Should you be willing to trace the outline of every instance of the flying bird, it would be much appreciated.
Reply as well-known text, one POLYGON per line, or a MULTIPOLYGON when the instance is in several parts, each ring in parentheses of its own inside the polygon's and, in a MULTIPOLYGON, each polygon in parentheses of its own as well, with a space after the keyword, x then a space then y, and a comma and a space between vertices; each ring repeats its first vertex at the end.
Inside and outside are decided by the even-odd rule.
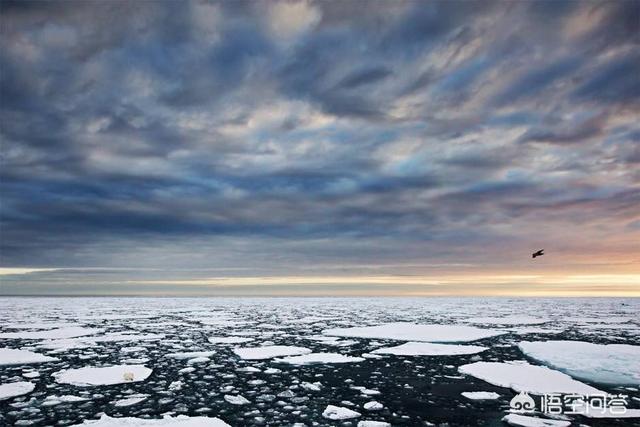
POLYGON ((536 258, 536 257, 544 255, 544 249, 542 249, 532 254, 532 258, 536 258))

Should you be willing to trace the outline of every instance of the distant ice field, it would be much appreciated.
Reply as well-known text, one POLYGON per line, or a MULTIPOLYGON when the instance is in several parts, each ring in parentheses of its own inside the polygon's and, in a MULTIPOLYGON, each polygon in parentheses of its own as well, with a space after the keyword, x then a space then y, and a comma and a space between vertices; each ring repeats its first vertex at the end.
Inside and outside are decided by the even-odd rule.
POLYGON ((65 426, 338 426, 504 426, 508 425, 609 427, 640 425, 640 299, 570 298, 34 298, 0 297, 0 425, 65 426), (598 416, 568 415, 554 419, 539 412, 520 414, 509 412, 509 402, 520 393, 529 393, 537 404, 544 393, 603 393, 627 396, 628 410, 626 419, 608 411, 598 416))

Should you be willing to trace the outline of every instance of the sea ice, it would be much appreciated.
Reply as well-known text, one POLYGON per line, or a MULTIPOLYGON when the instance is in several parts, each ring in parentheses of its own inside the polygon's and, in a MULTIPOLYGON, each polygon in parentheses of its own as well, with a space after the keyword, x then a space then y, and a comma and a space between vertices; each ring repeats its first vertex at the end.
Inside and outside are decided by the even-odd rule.
POLYGON ((527 392, 539 395, 543 394, 562 393, 570 394, 574 393, 587 395, 589 394, 604 393, 599 390, 573 379, 564 373, 541 366, 531 365, 525 362, 478 362, 458 367, 459 372, 476 377, 497 386, 510 388, 517 392, 527 392))
POLYGON ((475 317, 462 320, 467 323, 481 324, 504 325, 532 325, 541 324, 551 321, 547 318, 541 318, 526 316, 508 316, 504 317, 475 317))
POLYGON ((249 400, 240 395, 224 395, 224 399, 229 403, 235 405, 243 405, 248 404, 251 402, 249 400))
POLYGON ((615 384, 640 385, 640 346, 620 344, 611 344, 605 345, 579 341, 553 341, 525 342, 517 344, 521 351, 528 356, 538 361, 568 374, 573 377, 588 381, 605 384, 615 384))
POLYGON ((474 400, 494 400, 499 398, 500 394, 493 392, 478 391, 476 392, 462 392, 461 395, 469 399, 474 400))
POLYGON ((215 351, 198 351, 196 352, 186 352, 170 353, 166 354, 166 357, 180 360, 182 359, 205 358, 207 359, 215 353, 215 351))
POLYGON ((13 382, 13 383, 0 384, 0 400, 3 400, 18 396, 24 395, 30 393, 35 388, 35 384, 28 382, 13 382))
POLYGON ((33 340, 38 339, 63 339, 91 335, 104 331, 102 329, 81 327, 76 326, 74 327, 68 327, 42 331, 36 331, 32 332, 24 331, 5 333, 0 333, 0 338, 11 339, 29 339, 33 340))
POLYGON ((103 427, 126 427, 149 426, 174 427, 232 427, 218 418, 200 417, 191 417, 180 415, 176 417, 166 416, 161 419, 145 419, 129 417, 123 418, 112 418, 105 414, 98 420, 86 420, 81 424, 76 424, 70 427, 86 426, 103 427))
POLYGON ((366 359, 363 358, 344 355, 336 353, 311 353, 298 356, 288 357, 276 359, 273 361, 276 362, 300 365, 312 364, 333 363, 341 363, 360 362, 366 359))
POLYGON ((557 420, 544 419, 527 416, 520 415, 516 414, 509 414, 502 418, 502 422, 503 421, 512 426, 521 427, 567 427, 571 425, 571 422, 567 421, 557 420))
POLYGON ((223 337, 219 336, 213 336, 208 338, 208 341, 213 344, 238 344, 243 343, 250 342, 254 340, 253 338, 244 337, 230 336, 223 337))
POLYGON ((383 409, 384 406, 380 403, 376 401, 372 401, 368 402, 363 405, 364 409, 371 411, 375 411, 383 409))
POLYGON ((359 421, 357 425, 357 427, 390 427, 393 426, 389 423, 381 421, 371 421, 365 420, 367 421, 359 421))
POLYGON ((437 356, 460 355, 476 354, 487 350, 486 347, 467 345, 442 344, 421 342, 408 342, 397 346, 381 348, 371 352, 375 354, 388 354, 408 356, 437 356))
POLYGON ((137 395, 133 395, 129 397, 122 399, 117 400, 113 403, 115 407, 126 407, 135 405, 144 401, 148 398, 148 395, 144 394, 139 394, 137 395))
POLYGON ((505 332, 492 329, 482 329, 470 326, 428 324, 430 325, 399 322, 401 323, 392 323, 375 326, 327 329, 322 332, 326 335, 348 337, 383 339, 389 339, 405 341, 450 342, 461 342, 472 341, 504 334, 505 332))
POLYGON ((0 365, 12 365, 31 364, 55 361, 59 360, 59 359, 26 350, 13 349, 7 348, 0 348, 0 365))
POLYGON ((85 401, 89 400, 88 398, 70 395, 66 395, 58 396, 53 395, 51 396, 47 396, 41 405, 44 406, 53 406, 64 403, 71 403, 85 401))
POLYGON ((247 360, 254 360, 267 359, 276 357, 298 355, 311 353, 310 349, 303 347, 274 345, 272 346, 237 348, 233 349, 233 352, 241 358, 247 360))
POLYGON ((321 415, 324 417, 333 420, 341 420, 360 417, 361 415, 360 413, 349 409, 348 408, 340 407, 332 405, 328 405, 321 415))
POLYGON ((152 372, 153 370, 141 365, 117 365, 119 366, 99 367, 87 367, 75 369, 64 370, 53 374, 57 382, 81 386, 110 385, 124 383, 144 381, 152 372))

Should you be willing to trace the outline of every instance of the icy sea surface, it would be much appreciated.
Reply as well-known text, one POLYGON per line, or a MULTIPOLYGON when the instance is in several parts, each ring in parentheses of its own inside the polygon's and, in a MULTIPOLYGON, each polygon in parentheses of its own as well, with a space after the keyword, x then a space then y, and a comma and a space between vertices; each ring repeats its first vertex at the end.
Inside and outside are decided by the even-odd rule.
POLYGON ((521 391, 601 392, 627 395, 631 415, 640 408, 640 299, 429 298, 30 298, 0 297, 0 425, 91 425, 103 417, 97 425, 282 426, 503 426, 508 420, 518 425, 629 426, 640 425, 640 418, 588 418, 581 415, 560 416, 552 420, 541 412, 509 417, 509 401, 521 391), (550 424, 534 424, 545 418, 550 424))

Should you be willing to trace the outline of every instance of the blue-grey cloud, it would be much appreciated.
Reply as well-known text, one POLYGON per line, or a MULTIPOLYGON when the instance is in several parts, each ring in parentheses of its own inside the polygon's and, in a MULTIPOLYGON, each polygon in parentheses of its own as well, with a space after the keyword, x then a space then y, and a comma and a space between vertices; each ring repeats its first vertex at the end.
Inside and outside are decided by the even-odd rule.
POLYGON ((493 262, 495 251, 508 258, 515 247, 526 250, 562 233, 567 252, 586 244, 605 253, 623 253, 632 247, 628 236, 637 232, 639 103, 638 2, 417 2, 305 2, 295 9, 254 2, 193 2, 26 2, 2 1, 0 17, 0 129, 2 144, 0 163, 0 266, 207 266, 286 270, 304 264, 326 265, 344 261, 355 264, 408 261, 493 262))

